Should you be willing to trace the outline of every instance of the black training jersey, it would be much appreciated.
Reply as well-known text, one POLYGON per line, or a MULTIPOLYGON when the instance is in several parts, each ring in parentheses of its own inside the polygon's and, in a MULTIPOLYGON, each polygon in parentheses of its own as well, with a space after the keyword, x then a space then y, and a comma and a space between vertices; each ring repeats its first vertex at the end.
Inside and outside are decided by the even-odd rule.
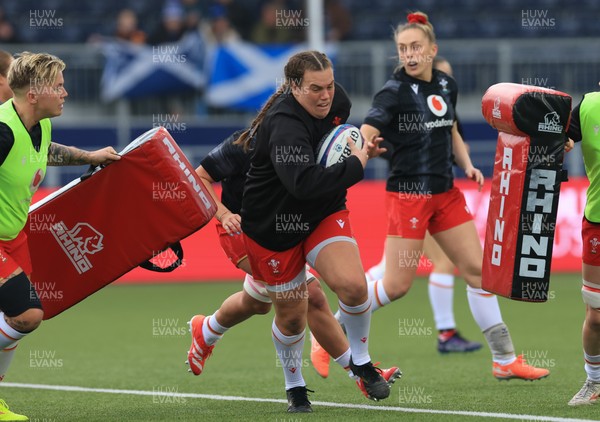
POLYGON ((222 188, 221 201, 232 213, 239 214, 241 209, 242 195, 247 172, 250 166, 249 154, 240 146, 233 144, 244 130, 240 130, 235 132, 224 140, 207 155, 201 162, 202 166, 215 182, 221 182, 222 188))
POLYGON ((452 165, 453 161, 451 129, 456 119, 455 110, 457 98, 457 86, 453 78, 442 72, 434 69, 431 82, 427 82, 413 78, 401 67, 375 96, 364 123, 373 126, 381 132, 381 136, 393 145, 393 154, 391 160, 391 169, 385 190, 393 192, 440 193, 448 191, 453 185, 452 165))
POLYGON ((351 103, 344 90, 336 84, 332 107, 329 114, 323 119, 315 119, 300 105, 292 95, 284 94, 275 100, 257 131, 255 148, 251 155, 251 164, 245 186, 241 212, 243 232, 264 248, 279 251, 290 249, 308 236, 325 217, 345 208, 347 188, 361 180, 363 176, 363 169, 359 159, 354 156, 327 168, 315 163, 315 150, 320 140, 334 127, 345 122, 349 116, 351 103))

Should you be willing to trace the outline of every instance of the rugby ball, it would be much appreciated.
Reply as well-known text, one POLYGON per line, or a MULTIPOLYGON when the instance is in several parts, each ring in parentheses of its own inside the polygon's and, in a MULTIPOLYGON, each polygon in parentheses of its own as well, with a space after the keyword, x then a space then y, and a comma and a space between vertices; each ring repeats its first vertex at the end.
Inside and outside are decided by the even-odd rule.
POLYGON ((348 143, 348 139, 352 139, 358 148, 362 148, 363 144, 363 139, 359 129, 353 125, 347 124, 342 124, 334 128, 327 134, 322 139, 317 148, 317 155, 316 162, 324 167, 328 167, 332 165, 343 161, 352 154, 348 143))

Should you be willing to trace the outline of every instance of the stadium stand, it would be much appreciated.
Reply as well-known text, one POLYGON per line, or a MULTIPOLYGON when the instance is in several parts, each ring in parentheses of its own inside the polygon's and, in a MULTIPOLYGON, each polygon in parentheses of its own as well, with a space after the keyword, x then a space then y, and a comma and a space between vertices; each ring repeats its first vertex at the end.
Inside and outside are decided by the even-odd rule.
MULTIPOLYGON (((451 61, 460 91, 459 111, 477 163, 489 162, 495 137, 481 118, 480 106, 481 96, 490 85, 499 81, 521 83, 559 89, 578 98, 585 92, 596 89, 600 72, 600 28, 597 23, 600 2, 593 0, 529 0, 525 7, 520 0, 505 0, 498 2, 481 2, 477 0, 416 0, 404 2, 400 8, 394 0, 339 0, 339 4, 349 10, 355 21, 346 39, 337 46, 334 59, 337 80, 347 89, 353 101, 352 123, 359 124, 367 109, 374 92, 381 87, 396 65, 396 54, 390 41, 395 25, 404 19, 407 10, 426 10, 435 24, 441 54, 451 61)), ((236 16, 230 18, 232 25, 239 21, 240 10, 247 9, 247 20, 258 22, 261 7, 267 0, 76 0, 18 1, 0 0, 0 9, 16 30, 19 43, 2 44, 10 52, 46 50, 63 58, 68 64, 65 74, 70 93, 65 115, 55 123, 62 138, 71 144, 92 147, 101 137, 81 138, 81 125, 90 125, 99 131, 107 130, 123 144, 131 138, 131 133, 154 124, 165 116, 183 121, 188 128, 177 136, 190 141, 187 153, 198 160, 213 144, 230 131, 247 124, 253 112, 206 106, 206 90, 198 89, 179 99, 180 113, 166 109, 164 98, 156 97, 133 98, 125 101, 102 101, 102 79, 107 60, 98 38, 114 34, 117 14, 125 8, 136 12, 139 29, 150 35, 158 26, 165 7, 174 5, 199 12, 207 20, 210 16, 211 5, 218 3, 236 4, 236 16), (42 15, 55 24, 35 25, 42 15)), ((279 7, 294 10, 304 9, 304 0, 278 0, 279 7)), ((378 166, 375 159, 370 177, 383 177, 386 166, 378 166)), ((49 183, 65 182, 71 175, 56 177, 50 174, 49 183)), ((578 158, 572 153, 569 160, 576 162, 578 158)), ((491 169, 482 166, 487 176, 491 169)), ((242 36, 249 31, 238 31, 242 36)), ((581 168, 572 174, 581 174, 581 168)))
MULTIPOLYGON (((525 7, 519 0, 504 0, 500 2, 481 2, 474 0, 458 0, 443 2, 432 0, 411 1, 399 8, 397 1, 387 0, 368 2, 360 0, 340 0, 342 4, 355 16, 361 16, 361 25, 354 25, 348 38, 355 40, 372 40, 389 39, 393 28, 404 16, 407 10, 418 9, 428 11, 432 22, 436 23, 437 36, 441 39, 468 38, 509 38, 598 36, 600 32, 594 12, 600 11, 600 3, 593 0, 530 0, 525 7), (533 13, 529 18, 547 19, 554 23, 543 33, 532 31, 530 26, 522 24, 522 19, 528 17, 527 12, 533 13)), ((24 42, 35 43, 62 42, 84 42, 94 33, 111 33, 117 11, 126 8, 134 10, 138 15, 141 29, 149 33, 157 26, 160 20, 160 12, 165 4, 165 0, 47 0, 42 5, 34 0, 0 1, 7 17, 18 29, 19 39, 24 42), (30 10, 57 10, 56 17, 64 20, 63 31, 50 30, 40 31, 29 25, 30 10)), ((247 18, 257 20, 260 7, 266 0, 247 0, 240 2, 250 14, 247 18)), ((282 8, 302 8, 300 1, 282 1, 282 8)), ((201 2, 208 6, 212 2, 201 2)))

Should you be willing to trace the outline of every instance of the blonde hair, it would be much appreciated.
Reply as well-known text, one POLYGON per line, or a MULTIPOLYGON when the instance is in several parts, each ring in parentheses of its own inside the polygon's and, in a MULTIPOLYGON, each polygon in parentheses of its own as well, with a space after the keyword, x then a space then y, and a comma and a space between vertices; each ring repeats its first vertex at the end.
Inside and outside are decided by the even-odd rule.
POLYGON ((284 68, 285 81, 267 101, 255 118, 251 124, 249 129, 245 130, 234 143, 237 145, 242 145, 245 151, 249 149, 251 139, 255 134, 264 117, 276 99, 285 93, 289 93, 293 84, 299 87, 302 83, 305 71, 320 71, 328 69, 332 67, 332 63, 326 55, 318 51, 304 51, 291 56, 284 68))
POLYGON ((64 62, 56 56, 45 53, 33 53, 25 51, 17 55, 10 66, 7 77, 9 86, 13 92, 21 94, 32 86, 48 86, 53 84, 56 79, 58 74, 64 70, 66 66, 64 62))
POLYGON ((396 28, 394 32, 394 40, 396 40, 397 36, 402 32, 406 30, 415 28, 423 31, 431 43, 436 43, 436 38, 435 33, 433 27, 428 18, 427 14, 420 11, 415 11, 407 15, 407 22, 403 24, 399 24, 396 28))

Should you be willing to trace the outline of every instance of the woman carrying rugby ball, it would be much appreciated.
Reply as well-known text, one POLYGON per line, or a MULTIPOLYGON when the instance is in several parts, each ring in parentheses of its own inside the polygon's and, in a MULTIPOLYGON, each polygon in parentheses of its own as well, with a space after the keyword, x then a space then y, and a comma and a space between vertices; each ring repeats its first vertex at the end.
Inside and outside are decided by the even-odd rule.
POLYGON ((312 412, 301 370, 307 307, 307 294, 304 269, 307 261, 337 295, 351 350, 349 365, 354 375, 362 380, 369 395, 376 400, 389 397, 390 387, 372 363, 368 350, 370 319, 370 305, 365 277, 356 243, 353 238, 345 202, 347 189, 362 179, 368 157, 380 154, 379 138, 360 149, 351 144, 351 156, 344 161, 326 168, 315 163, 315 149, 325 134, 348 118, 351 104, 342 90, 336 92, 332 64, 324 53, 306 50, 291 57, 284 68, 285 82, 268 101, 238 142, 246 146, 254 135, 256 139, 245 186, 241 211, 242 226, 248 255, 254 279, 264 283, 275 308, 275 317, 272 327, 273 340, 284 371, 289 412, 312 412), (347 111, 344 117, 331 113, 332 103, 346 97, 347 111))

